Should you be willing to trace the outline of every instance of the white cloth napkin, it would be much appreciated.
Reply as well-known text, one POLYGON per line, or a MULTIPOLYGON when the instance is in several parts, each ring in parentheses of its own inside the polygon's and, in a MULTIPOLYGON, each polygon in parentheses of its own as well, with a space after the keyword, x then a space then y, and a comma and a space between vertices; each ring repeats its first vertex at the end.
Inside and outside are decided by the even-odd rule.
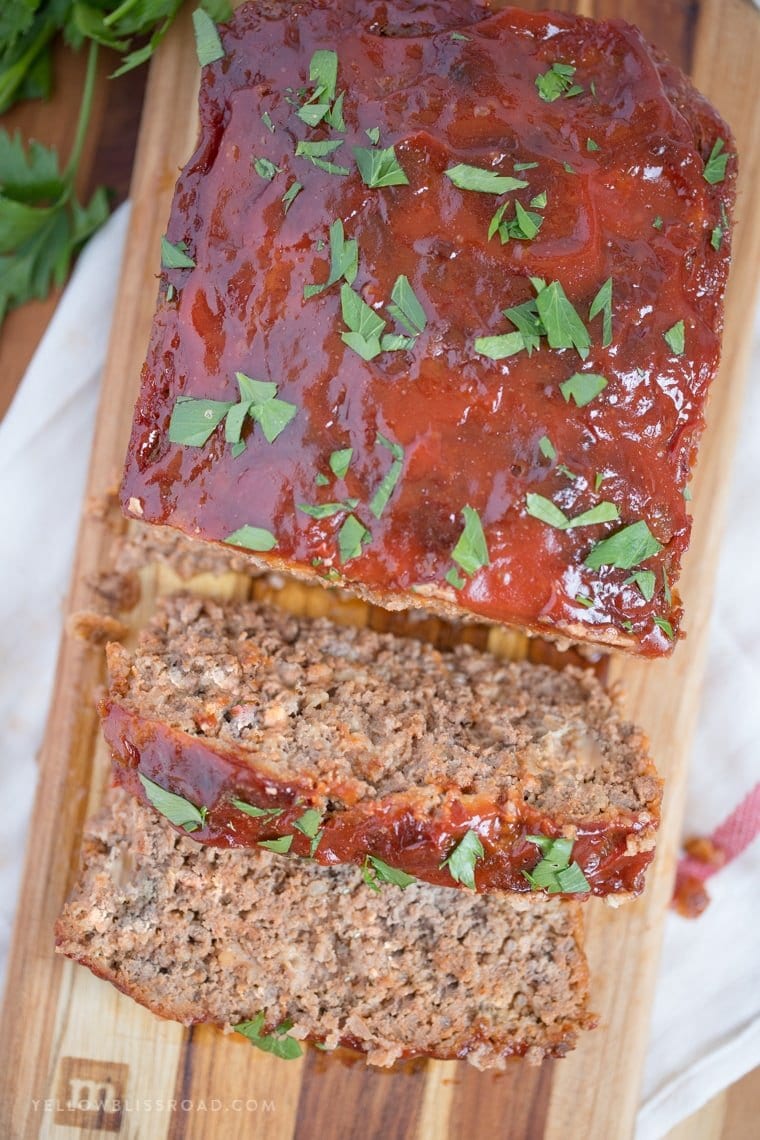
MULTIPOLYGON (((36 777, 35 756, 41 741, 54 672, 62 614, 87 467, 101 369, 104 359, 129 209, 123 206, 87 247, 0 430, 0 525, 5 555, 0 564, 0 725, 3 733, 0 801, 7 806, 0 835, 0 969, 4 969, 36 777)), ((717 1092, 760 1063, 760 971, 747 919, 755 912, 760 865, 760 844, 755 843, 743 856, 708 882, 713 904, 696 923, 669 914, 637 1140, 655 1140, 717 1092)), ((686 833, 709 833, 753 785, 754 742, 760 737, 757 696, 760 691, 760 608, 752 603, 758 555, 753 488, 756 484, 755 442, 760 431, 760 388, 754 385, 748 402, 717 592, 708 679, 691 778, 686 833)), ((760 337, 753 364, 760 367, 760 337)))

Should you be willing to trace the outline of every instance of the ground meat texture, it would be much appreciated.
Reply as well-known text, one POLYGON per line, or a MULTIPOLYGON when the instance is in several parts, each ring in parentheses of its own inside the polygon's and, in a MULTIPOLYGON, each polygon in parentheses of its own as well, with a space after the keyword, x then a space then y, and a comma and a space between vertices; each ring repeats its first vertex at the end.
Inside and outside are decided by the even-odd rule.
POLYGON ((171 243, 184 243, 194 267, 165 269, 126 462, 121 499, 127 514, 213 543, 233 542, 261 565, 346 587, 391 609, 422 605, 449 616, 473 616, 548 636, 614 646, 650 657, 668 654, 679 636, 682 612, 675 585, 691 528, 685 493, 695 460, 708 390, 718 362, 736 162, 730 131, 705 100, 627 24, 513 9, 489 15, 468 0, 431 4, 349 2, 244 5, 221 33, 225 56, 202 70, 199 146, 179 179, 167 230, 171 243), (269 443, 259 411, 244 415, 240 441, 224 416, 201 444, 169 434, 180 397, 223 406, 241 401, 237 373, 271 385, 296 414, 269 443), (475 342, 518 333, 503 311, 534 302, 541 284, 563 290, 591 344, 577 351, 556 331, 494 360, 475 342), (400 278, 406 278, 425 315, 425 328, 404 347, 367 353, 346 341, 345 295, 394 337, 408 334, 390 301, 400 278), (335 50, 346 132, 324 121, 312 127, 296 113, 311 90, 310 63, 315 50, 335 50), (370 150, 377 129, 377 151, 393 147, 407 184, 371 186, 358 173, 355 148, 370 150), (464 164, 528 184, 498 193, 461 189, 445 173, 464 164), (330 285, 330 226, 338 221, 357 246, 359 268, 330 285), (595 551, 601 541, 636 525, 651 537, 632 554, 595 551), (568 89, 546 102, 535 84, 557 64, 573 70, 568 89), (565 528, 546 521, 546 501, 570 521, 601 508, 601 521, 565 528), (589 314, 605 283, 612 281, 610 344, 603 312, 589 314), (296 148, 337 143, 324 170, 296 148), (514 232, 518 205, 539 220, 534 236, 514 232), (705 162, 719 141, 728 162, 705 180, 705 162), (590 399, 561 385, 590 383, 600 376, 605 386, 590 399), (351 448, 350 465, 333 472, 331 455, 351 448), (509 240, 488 229, 501 206, 509 240), (308 285, 327 286, 314 296, 303 296, 308 285))
POLYGON ((233 1026, 264 1012, 267 1030, 292 1020, 291 1037, 323 1042, 329 1049, 345 1043, 363 1051, 369 1064, 386 1066, 405 1056, 463 1057, 480 1069, 503 1068, 509 1054, 526 1054, 532 1060, 564 1054, 574 1043, 579 1030, 591 1024, 579 907, 574 902, 453 892, 421 884, 372 892, 356 868, 323 869, 301 860, 200 846, 174 832, 158 815, 117 792, 85 836, 80 877, 56 927, 57 951, 80 962, 159 1015, 188 1024, 206 1022, 233 1026))
POLYGON ((108 648, 110 687, 101 707, 105 735, 113 753, 118 780, 140 797, 147 795, 139 774, 204 810, 204 822, 192 834, 200 842, 241 847, 292 835, 291 851, 331 864, 363 861, 369 854, 424 880, 447 886, 457 885, 444 861, 469 830, 476 831, 485 850, 474 871, 477 890, 529 891, 526 875, 542 858, 530 835, 572 838, 574 855, 595 894, 621 896, 640 892, 653 850, 662 790, 641 732, 624 719, 592 672, 505 662, 465 645, 445 653, 417 640, 295 616, 257 603, 224 603, 180 595, 164 599, 133 652, 115 643, 108 648), (316 851, 298 823, 307 808, 318 813, 320 838, 316 851), (253 817, 233 801, 254 806, 253 817))

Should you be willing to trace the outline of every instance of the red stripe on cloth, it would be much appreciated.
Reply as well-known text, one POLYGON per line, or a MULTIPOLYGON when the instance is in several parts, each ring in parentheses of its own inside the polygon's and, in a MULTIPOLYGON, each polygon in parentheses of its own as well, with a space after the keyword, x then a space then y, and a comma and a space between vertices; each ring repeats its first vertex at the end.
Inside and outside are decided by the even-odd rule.
POLYGON ((718 826, 708 838, 725 856, 724 861, 718 864, 703 861, 687 855, 678 862, 678 876, 691 876, 704 881, 739 856, 760 833, 760 782, 758 782, 726 819, 718 826))

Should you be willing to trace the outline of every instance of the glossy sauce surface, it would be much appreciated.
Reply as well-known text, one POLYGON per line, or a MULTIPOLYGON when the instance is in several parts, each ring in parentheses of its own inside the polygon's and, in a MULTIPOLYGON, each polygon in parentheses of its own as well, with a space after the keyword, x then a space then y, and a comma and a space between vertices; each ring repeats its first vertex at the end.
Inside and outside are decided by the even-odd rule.
POLYGON ((651 656, 670 652, 682 618, 675 584, 690 528, 686 492, 710 381, 717 365, 729 239, 716 251, 709 242, 723 202, 730 206, 735 160, 731 156, 725 181, 712 187, 703 178, 704 160, 718 136, 731 148, 728 128, 675 70, 655 60, 637 30, 623 24, 509 10, 477 21, 481 7, 464 1, 433 6, 444 31, 416 36, 398 14, 410 5, 304 5, 290 17, 268 18, 245 6, 222 35, 226 58, 203 69, 200 144, 177 185, 167 237, 184 243, 197 268, 165 270, 121 494, 126 511, 207 539, 221 540, 247 524, 273 533, 277 564, 364 587, 397 604, 420 587, 476 616, 545 632, 607 642, 651 656), (396 277, 405 273, 428 317, 410 350, 383 352, 368 362, 344 343, 339 283, 306 300, 303 286, 326 281, 330 269, 329 226, 339 218, 359 249, 355 291, 387 322, 385 333, 404 332, 387 310, 396 277), (246 450, 235 459, 221 425, 202 448, 169 443, 168 423, 178 395, 238 401, 237 372, 278 384, 277 396, 297 406, 295 418, 271 445, 250 418, 244 432, 246 450), (495 362, 475 352, 475 338, 515 331, 501 311, 536 296, 530 277, 560 282, 592 337, 589 356, 547 346, 495 362), (583 565, 598 540, 643 519, 663 549, 634 568, 655 572, 654 595, 647 601, 628 568, 583 565), (347 131, 307 126, 297 115, 315 49, 335 50, 347 131), (467 505, 478 511, 490 559, 456 590, 445 582, 467 505), (380 147, 393 146, 410 185, 369 188, 358 174, 352 148, 368 146, 372 128, 379 128, 380 147), (503 202, 525 206, 545 192, 544 222, 534 240, 488 241, 489 221, 503 202), (619 520, 562 531, 526 513, 528 493, 544 496, 572 518, 605 501, 615 505, 619 520), (372 535, 359 556, 341 561, 338 534, 349 512, 313 520, 298 507, 356 498, 353 514, 372 535), (443 173, 460 162, 526 180, 529 186, 501 195, 459 189, 443 173), (573 64, 580 95, 541 101, 534 80, 558 61, 573 64), (377 432, 403 447, 402 473, 379 520, 368 506, 393 459, 377 432), (577 372, 604 375, 608 386, 584 408, 564 399, 559 385, 577 372), (351 169, 348 177, 327 173, 294 153, 298 141, 344 141, 328 159, 351 169), (602 317, 587 319, 594 296, 609 277, 613 282, 613 343, 602 348, 602 317), (331 474, 330 453, 351 447, 354 455, 344 479, 331 474), (676 356, 663 334, 683 319, 686 351, 676 356), (257 174, 252 159, 265 158, 278 169, 271 180, 257 174), (282 196, 296 179, 304 186, 285 214, 282 196), (546 436, 557 456, 549 460, 539 446, 546 436))
POLYGON ((486 853, 475 865, 477 891, 504 890, 527 892, 531 888, 522 871, 532 871, 541 858, 537 846, 526 839, 527 834, 558 837, 570 827, 575 833, 571 858, 581 866, 593 895, 641 891, 654 850, 629 852, 628 840, 645 830, 653 836, 659 818, 654 805, 645 822, 628 812, 610 812, 611 818, 588 821, 553 818, 524 803, 520 789, 498 803, 483 795, 448 797, 435 809, 416 804, 411 793, 373 802, 341 804, 339 787, 319 788, 307 782, 282 782, 262 774, 224 750, 157 722, 143 719, 111 700, 101 706, 104 734, 114 756, 116 780, 141 800, 147 799, 137 772, 207 812, 204 826, 191 833, 197 842, 228 847, 252 847, 261 841, 292 834, 291 854, 309 857, 312 841, 294 826, 309 806, 322 812, 321 837, 313 857, 322 865, 361 864, 369 854, 424 881, 453 888, 458 885, 442 864, 467 831, 475 829, 486 853), (278 816, 252 817, 231 803, 234 798, 260 808, 282 808, 278 816))

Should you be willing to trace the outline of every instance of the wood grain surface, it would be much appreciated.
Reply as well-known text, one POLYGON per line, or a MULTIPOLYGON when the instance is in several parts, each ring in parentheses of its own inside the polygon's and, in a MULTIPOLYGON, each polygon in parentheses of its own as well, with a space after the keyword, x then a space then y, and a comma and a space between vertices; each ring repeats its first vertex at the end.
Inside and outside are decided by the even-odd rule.
MULTIPOLYGON (((684 780, 700 693, 712 589, 746 360, 760 254, 760 221, 750 208, 760 162, 760 126, 750 88, 753 64, 760 48, 760 21, 746 0, 705 0, 701 3, 599 0, 558 6, 592 15, 629 17, 686 69, 734 127, 742 163, 734 264, 729 290, 723 366, 711 400, 708 426, 694 488, 695 535, 682 583, 690 636, 668 662, 609 661, 610 676, 626 684, 629 711, 646 729, 669 787, 658 854, 645 898, 616 911, 592 903, 586 909, 594 1004, 603 1022, 569 1058, 533 1069, 514 1062, 504 1074, 482 1074, 460 1063, 421 1063, 393 1073, 376 1072, 313 1052, 288 1065, 206 1027, 189 1031, 154 1018, 79 968, 52 955, 52 925, 73 878, 84 817, 100 799, 107 775, 107 757, 99 736, 91 697, 103 674, 102 651, 65 636, 40 767, 40 780, 4 1010, 4 1042, 10 1050, 0 1073, 0 1136, 254 1137, 341 1139, 348 1136, 427 1139, 489 1134, 509 1138, 626 1138, 632 1134, 665 910, 670 894, 683 805, 684 780), (106 1107, 99 1113, 76 1110, 75 1100, 103 1089, 106 1107)), ((198 73, 187 14, 165 42, 151 71, 132 189, 134 208, 90 471, 89 495, 98 502, 117 483, 155 299, 158 249, 176 174, 195 142, 195 97, 198 73)), ((91 577, 108 566, 114 529, 121 525, 112 505, 83 517, 68 609, 89 608, 91 577)), ((296 589, 279 598, 282 604, 324 609, 333 606, 331 593, 296 589)), ((524 652, 523 639, 493 631, 484 636, 495 651, 524 652)), ((393 620, 356 604, 338 616, 380 624, 393 620)), ((146 608, 161 582, 146 580, 146 608)), ((246 591, 239 580, 218 584, 225 591, 246 591)))

